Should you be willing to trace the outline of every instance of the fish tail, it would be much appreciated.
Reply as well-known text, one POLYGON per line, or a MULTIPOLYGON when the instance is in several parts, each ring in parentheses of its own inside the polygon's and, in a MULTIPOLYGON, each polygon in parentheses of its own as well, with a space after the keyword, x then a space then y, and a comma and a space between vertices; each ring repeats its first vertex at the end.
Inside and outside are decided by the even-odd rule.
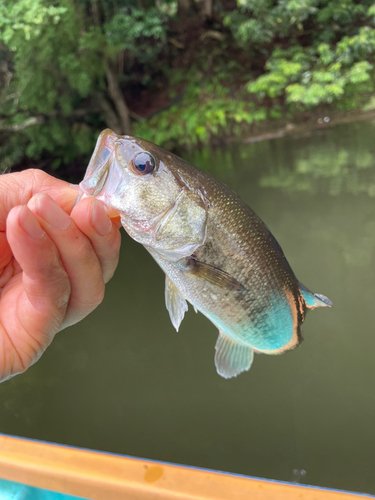
POLYGON ((315 294, 312 292, 301 283, 299 281, 299 287, 302 295, 305 301, 306 306, 309 310, 317 307, 332 307, 333 305, 329 298, 321 294, 315 294))

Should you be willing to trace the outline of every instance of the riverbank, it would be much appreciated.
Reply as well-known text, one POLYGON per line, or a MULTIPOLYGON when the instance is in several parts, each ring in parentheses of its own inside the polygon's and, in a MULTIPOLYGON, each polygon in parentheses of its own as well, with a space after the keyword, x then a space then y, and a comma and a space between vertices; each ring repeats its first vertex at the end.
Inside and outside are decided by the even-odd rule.
MULTIPOLYGON (((288 135, 295 138, 308 136, 318 130, 328 129, 340 124, 356 122, 356 121, 375 120, 375 109, 365 111, 361 110, 353 110, 349 112, 340 112, 334 111, 326 113, 320 112, 316 112, 310 115, 307 120, 305 115, 294 122, 288 122, 283 126, 276 128, 272 126, 272 123, 268 122, 269 131, 261 134, 254 133, 242 139, 242 142, 247 143, 257 142, 265 140, 275 139, 284 137, 288 135)), ((234 142, 234 138, 229 142, 234 142)))
MULTIPOLYGON (((283 138, 288 136, 294 138, 307 137, 320 130, 324 130, 332 128, 340 124, 369 120, 375 120, 375 109, 365 110, 358 109, 345 112, 324 108, 308 113, 303 113, 294 116, 293 120, 266 120, 246 131, 240 136, 226 134, 212 137, 210 146, 214 148, 226 144, 245 143, 250 143, 283 138)), ((67 181, 77 183, 83 178, 88 162, 79 158, 68 164, 57 172, 53 167, 53 160, 47 157, 42 160, 36 160, 25 158, 11 169, 13 171, 20 171, 26 168, 39 168, 44 170, 67 181)), ((194 146, 184 147, 177 143, 170 149, 174 152, 183 157, 184 150, 194 148, 202 148, 203 144, 198 144, 194 146)), ((163 147, 168 147, 162 144, 163 147)))

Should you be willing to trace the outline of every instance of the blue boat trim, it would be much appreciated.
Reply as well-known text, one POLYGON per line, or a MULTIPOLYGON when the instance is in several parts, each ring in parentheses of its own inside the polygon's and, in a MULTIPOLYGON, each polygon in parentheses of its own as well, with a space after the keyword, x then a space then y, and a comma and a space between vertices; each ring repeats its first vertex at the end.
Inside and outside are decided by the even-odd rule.
POLYGON ((0 500, 75 500, 90 500, 85 498, 57 492, 37 487, 30 486, 25 484, 7 480, 0 478, 0 500))

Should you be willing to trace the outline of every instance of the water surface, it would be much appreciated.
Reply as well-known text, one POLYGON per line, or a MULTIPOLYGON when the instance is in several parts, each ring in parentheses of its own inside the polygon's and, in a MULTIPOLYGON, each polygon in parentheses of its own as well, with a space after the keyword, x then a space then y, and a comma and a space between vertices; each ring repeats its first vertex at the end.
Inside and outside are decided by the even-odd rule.
POLYGON ((297 277, 312 290, 327 295, 334 303, 334 308, 316 310, 308 314, 303 330, 304 341, 298 349, 280 356, 256 355, 251 371, 226 381, 217 375, 213 361, 217 330, 204 316, 189 309, 178 334, 173 329, 164 305, 164 278, 162 272, 142 247, 124 235, 119 268, 107 288, 105 301, 89 318, 59 334, 41 360, 24 374, 0 385, 0 432, 72 445, 256 476, 370 493, 375 493, 375 305, 375 122, 362 122, 339 126, 315 135, 298 139, 287 138, 197 152, 184 157, 208 170, 235 190, 264 220, 280 243, 297 277))

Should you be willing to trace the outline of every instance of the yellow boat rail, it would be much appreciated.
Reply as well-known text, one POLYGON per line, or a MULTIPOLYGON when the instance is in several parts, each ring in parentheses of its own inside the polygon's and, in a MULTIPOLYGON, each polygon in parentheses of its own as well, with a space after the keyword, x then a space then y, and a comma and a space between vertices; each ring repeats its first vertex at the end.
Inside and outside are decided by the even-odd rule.
POLYGON ((93 500, 255 500, 356 500, 375 497, 341 491, 311 487, 254 478, 244 476, 129 457, 20 438, 0 434, 0 478, 22 484, 93 500))

